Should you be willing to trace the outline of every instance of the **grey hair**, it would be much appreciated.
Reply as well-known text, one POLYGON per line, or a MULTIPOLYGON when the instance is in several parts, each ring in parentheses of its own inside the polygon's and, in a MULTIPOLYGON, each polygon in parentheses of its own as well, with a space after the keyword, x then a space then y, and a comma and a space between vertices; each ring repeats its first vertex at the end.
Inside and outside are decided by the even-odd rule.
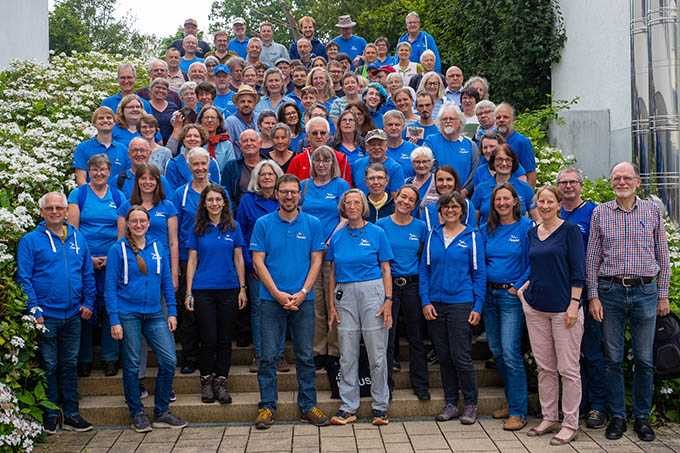
POLYGON ((246 65, 246 64, 245 60, 240 57, 232 57, 226 62, 227 66, 231 73, 233 71, 235 66, 240 65, 243 69, 246 65))
POLYGON ((618 166, 622 164, 628 164, 632 166, 636 177, 639 178, 641 177, 640 172, 639 166, 636 164, 632 162, 628 161, 619 161, 612 166, 609 174, 611 179, 614 169, 618 166))
POLYGON ((578 168, 573 166, 568 166, 559 170, 556 177, 555 184, 558 185, 561 177, 564 173, 576 173, 578 177, 578 181, 582 183, 584 182, 583 175, 582 171, 578 168))
POLYGON ((158 77, 152 81, 151 82, 149 86, 149 89, 151 89, 155 87, 155 86, 159 84, 163 84, 165 87, 169 89, 169 83, 166 78, 158 77))
POLYGON ((178 49, 174 47, 170 47, 166 50, 165 54, 166 58, 168 56, 168 52, 172 51, 176 51, 176 52, 180 53, 180 57, 181 55, 181 51, 178 49))
POLYGON ((271 95, 266 85, 266 83, 269 77, 274 74, 278 74, 280 76, 282 84, 281 83, 280 95, 283 96, 286 94, 287 88, 284 83, 284 78, 283 74, 281 70, 275 67, 271 67, 265 71, 261 88, 262 93, 266 96, 270 96, 271 95))
POLYGON ((168 70, 168 66, 166 62, 164 60, 158 59, 154 59, 149 62, 148 69, 149 73, 153 69, 153 65, 160 63, 164 66, 165 70, 168 70))
POLYGON ((410 160, 413 165, 414 160, 420 156, 425 156, 431 161, 435 160, 434 159, 434 155, 432 151, 429 147, 425 146, 421 146, 414 149, 413 150, 410 155, 410 160))
MULTIPOLYGON (((402 79, 400 74, 395 72, 394 73, 390 73, 386 78, 386 82, 388 82, 392 79, 398 79, 402 81, 404 80, 402 79)), ((403 82, 402 83, 402 88, 403 86, 403 82)))
POLYGON ((346 212, 344 206, 347 196, 351 194, 359 194, 361 198, 363 207, 362 212, 362 217, 365 218, 369 215, 369 205, 366 196, 362 190, 355 188, 351 188, 344 193, 340 199, 338 203, 338 210, 341 217, 347 218, 346 212))
POLYGON ((207 65, 208 62, 213 62, 218 65, 220 64, 218 58, 213 55, 209 55, 211 56, 206 57, 203 63, 207 65))
POLYGON ((96 154, 90 157, 87 163, 87 169, 99 167, 104 163, 110 171, 112 167, 109 157, 106 154, 100 153, 101 154, 96 154))
POLYGON ((397 50, 402 46, 407 46, 411 51, 412 49, 412 45, 407 41, 402 41, 397 44, 396 49, 397 50))
POLYGON ((199 61, 192 63, 189 67, 189 71, 191 71, 191 68, 195 66, 201 66, 207 73, 207 68, 203 62, 200 62, 199 61))
POLYGON ((392 117, 397 118, 401 121, 402 125, 405 125, 405 121, 406 121, 404 116, 403 113, 397 110, 390 110, 383 114, 383 122, 385 122, 388 118, 392 117))
POLYGON ((310 119, 307 123, 305 127, 305 131, 308 135, 311 127, 312 126, 318 124, 324 125, 326 132, 330 133, 330 129, 328 121, 324 118, 320 117, 315 117, 310 119))
POLYGON ((510 104, 506 102, 503 102, 497 106, 495 111, 493 112, 496 113, 499 107, 505 106, 509 107, 511 109, 512 117, 514 120, 516 117, 516 111, 514 107, 510 104))
POLYGON ((458 132, 462 131, 466 124, 466 118, 464 114, 455 102, 445 102, 441 107, 438 113, 436 118, 435 123, 437 127, 441 133, 441 117, 444 112, 452 112, 456 114, 461 124, 458 132))
POLYGON ((120 71, 124 69, 129 69, 132 71, 133 75, 136 79, 137 76, 135 67, 131 64, 127 63, 124 63, 119 66, 117 70, 117 79, 120 75, 120 71))
POLYGON ((194 35, 191 34, 187 35, 182 39, 185 40, 188 38, 193 37, 197 42, 198 44, 198 38, 194 35))
MULTIPOLYGON (((333 149, 326 145, 322 145, 315 150, 312 154, 312 162, 316 157, 325 158, 330 158, 332 162, 331 165, 330 178, 333 179, 340 176, 341 174, 337 158, 333 149)), ((310 170, 310 174, 312 178, 316 178, 316 171, 314 166, 312 163, 310 170)))
POLYGON ((479 109, 487 107, 487 108, 491 108, 495 116, 495 111, 497 107, 494 103, 489 100, 484 99, 486 100, 482 100, 476 104, 474 111, 476 116, 479 109))
POLYGON ((414 11, 408 13, 405 19, 406 20, 408 20, 409 17, 414 17, 418 19, 420 22, 420 18, 418 14, 414 11))
POLYGON ((436 56, 432 50, 428 49, 422 53, 420 57, 420 62, 422 65, 423 58, 426 56, 431 56, 435 58, 436 60, 436 56))
POLYGON ((283 130, 285 131, 288 138, 292 138, 292 132, 290 128, 287 124, 278 122, 280 123, 277 123, 272 127, 270 135, 270 139, 273 139, 275 132, 279 130, 283 130))
POLYGON ((261 194, 262 190, 259 184, 259 178, 262 167, 269 166, 276 175, 275 185, 278 180, 283 174, 283 172, 279 165, 273 160, 269 159, 263 159, 255 166, 251 174, 251 178, 246 191, 261 194))
POLYGON ((381 163, 372 163, 365 169, 364 173, 366 177, 367 176, 369 171, 374 171, 383 172, 387 177, 388 175, 388 171, 386 167, 381 163))
MULTIPOLYGON (((471 76, 465 83, 463 87, 464 88, 470 87, 473 83, 478 81, 482 83, 484 92, 483 99, 484 100, 488 100, 489 98, 489 85, 488 81, 484 77, 478 76, 471 76)), ((513 118, 514 116, 514 108, 513 110, 513 118)))
POLYGON ((193 90, 195 91, 197 84, 193 81, 187 81, 182 84, 180 88, 179 92, 180 98, 186 90, 193 90))
POLYGON ((49 192, 45 194, 38 200, 38 204, 40 209, 44 209, 46 201, 46 198, 50 195, 59 195, 62 199, 62 207, 66 208, 68 205, 67 197, 66 196, 63 192, 57 191, 52 191, 54 192, 49 192))
POLYGON ((138 137, 133 137, 130 141, 128 145, 128 151, 133 142, 137 141, 141 141, 146 147, 149 152, 150 150, 150 146, 149 142, 145 139, 141 137, 137 136, 138 137))
POLYGON ((204 148, 200 147, 195 147, 188 151, 187 158, 188 165, 192 163, 193 158, 198 157, 203 157, 207 158, 209 164, 210 162, 210 155, 208 151, 204 148))
POLYGON ((258 42, 262 47, 262 42, 260 38, 258 37, 252 37, 250 38, 249 39, 249 43, 252 42, 258 42))

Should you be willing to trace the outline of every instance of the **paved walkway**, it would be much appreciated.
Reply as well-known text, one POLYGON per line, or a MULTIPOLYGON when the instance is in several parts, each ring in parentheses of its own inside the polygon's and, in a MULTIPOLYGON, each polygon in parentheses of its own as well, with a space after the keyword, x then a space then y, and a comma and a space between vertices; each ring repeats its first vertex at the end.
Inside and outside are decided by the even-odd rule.
POLYGON ((139 434, 129 429, 105 428, 82 434, 61 432, 48 438, 48 443, 38 445, 37 451, 62 452, 86 451, 90 453, 105 452, 197 452, 354 452, 358 451, 398 453, 405 452, 531 452, 574 451, 591 453, 598 452, 680 452, 680 426, 665 427, 657 430, 657 440, 651 443, 639 442, 630 425, 625 437, 617 441, 606 440, 603 430, 582 429, 578 440, 567 446, 553 447, 549 445, 549 437, 533 438, 526 436, 527 429, 538 424, 538 420, 530 420, 528 427, 516 433, 502 431, 502 421, 482 418, 476 425, 465 426, 456 421, 441 423, 433 421, 392 421, 389 425, 378 428, 365 421, 351 425, 318 428, 300 423, 274 425, 268 430, 260 431, 248 425, 204 426, 193 426, 180 430, 156 430, 147 434, 139 434))

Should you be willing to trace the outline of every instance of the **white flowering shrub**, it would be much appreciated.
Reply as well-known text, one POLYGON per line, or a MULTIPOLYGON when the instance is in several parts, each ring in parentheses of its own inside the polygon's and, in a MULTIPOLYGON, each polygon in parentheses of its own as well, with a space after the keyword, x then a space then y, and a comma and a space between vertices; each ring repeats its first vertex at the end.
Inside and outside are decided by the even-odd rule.
POLYGON ((90 122, 91 112, 100 105, 102 100, 118 91, 115 75, 118 65, 124 62, 137 66, 139 87, 147 85, 145 62, 92 52, 84 55, 52 55, 48 66, 32 61, 15 61, 0 76, 0 451, 31 451, 36 438, 41 432, 42 410, 52 405, 45 399, 44 374, 37 366, 35 351, 39 326, 25 311, 25 298, 14 280, 16 269, 16 249, 19 239, 34 228, 39 220, 38 199, 47 191, 60 190, 68 194, 75 186, 75 178, 71 169, 75 146, 96 133, 90 122))

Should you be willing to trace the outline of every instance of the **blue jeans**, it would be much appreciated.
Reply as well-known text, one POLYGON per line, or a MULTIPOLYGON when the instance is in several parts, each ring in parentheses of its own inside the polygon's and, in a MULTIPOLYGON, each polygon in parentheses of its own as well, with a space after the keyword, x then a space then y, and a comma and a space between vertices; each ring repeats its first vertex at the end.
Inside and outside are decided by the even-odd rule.
MULTIPOLYGON (((121 346, 120 341, 115 340, 111 337, 109 317, 106 311, 104 297, 105 277, 106 269, 95 271, 96 292, 95 307, 97 317, 101 323, 102 334, 101 335, 101 360, 106 361, 117 361, 119 357, 121 346)), ((97 319, 93 322, 83 321, 81 324, 80 347, 78 357, 78 361, 82 363, 93 363, 93 337, 95 327, 99 329, 97 319)))
POLYGON ((602 336, 602 324, 594 319, 589 312, 589 302, 585 301, 583 306, 584 310, 584 332, 581 345, 581 361, 582 399, 580 407, 582 411, 588 408, 591 410, 606 411, 607 403, 607 396, 605 386, 604 374, 605 366, 602 336))
POLYGON ((524 363, 522 356, 521 343, 524 325, 524 315, 521 302, 517 296, 512 294, 506 289, 493 289, 489 286, 486 293, 486 299, 483 310, 483 317, 487 332, 489 348, 493 355, 498 370, 503 380, 505 394, 508 401, 509 416, 516 416, 523 419, 527 418, 528 402, 528 394, 526 374, 524 363))
POLYGON ((260 306, 260 323, 267 328, 261 329, 261 352, 258 379, 261 400, 258 407, 268 409, 274 414, 278 397, 277 365, 276 361, 280 354, 280 345, 286 334, 286 325, 290 325, 290 331, 296 362, 296 372, 298 383, 298 404, 302 412, 306 412, 315 407, 317 402, 315 384, 316 370, 313 358, 314 328, 314 300, 309 300, 302 303, 297 311, 285 310, 277 301, 263 300, 260 306))
MULTIPOLYGON (((262 357, 260 320, 261 316, 261 303, 259 299, 260 285, 260 280, 251 278, 248 274, 247 279, 248 292, 250 301, 250 310, 252 337, 256 353, 256 357, 260 358, 262 357)), ((284 332, 277 357, 283 356, 285 344, 285 323, 284 325, 284 332)))
POLYGON ((121 325, 123 329, 122 349, 123 361, 123 380, 125 399, 130 411, 131 416, 143 411, 143 406, 140 399, 138 376, 140 361, 140 341, 142 334, 158 359, 158 372, 154 394, 154 416, 158 416, 168 411, 169 401, 177 361, 171 331, 170 333, 163 311, 151 314, 141 314, 137 313, 119 314, 121 325))
MULTIPOLYGON (((47 380, 46 394, 49 401, 58 406, 61 398, 61 406, 65 417, 73 416, 78 414, 78 378, 77 373, 78 351, 81 329, 81 323, 80 314, 67 319, 61 319, 44 316, 46 331, 38 334, 38 347, 41 368, 44 372, 47 380)), ((52 409, 46 409, 46 415, 58 415, 58 410, 52 409)))
POLYGON ((605 377, 610 415, 614 417, 625 418, 626 414, 623 362, 625 356, 624 339, 626 321, 630 322, 634 367, 632 394, 632 414, 634 418, 647 418, 651 409, 654 373, 652 352, 658 302, 656 281, 634 287, 626 287, 604 279, 599 279, 598 293, 604 312, 602 327, 605 355, 605 377))

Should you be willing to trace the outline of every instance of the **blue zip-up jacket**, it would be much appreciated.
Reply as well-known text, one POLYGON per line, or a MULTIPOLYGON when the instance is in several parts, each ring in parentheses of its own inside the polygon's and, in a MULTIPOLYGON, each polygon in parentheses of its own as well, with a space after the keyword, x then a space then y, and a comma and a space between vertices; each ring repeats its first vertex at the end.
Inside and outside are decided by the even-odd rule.
POLYGON ((243 253, 245 267, 248 273, 254 272, 252 261, 252 253, 250 250, 250 241, 256 221, 261 217, 278 209, 279 204, 277 199, 265 199, 255 193, 249 192, 242 197, 237 210, 236 219, 241 227, 244 241, 246 245, 246 253, 243 253))
MULTIPOLYGON (((528 233, 535 225, 535 222, 527 217, 521 216, 519 221, 520 223, 520 238, 522 250, 522 254, 520 264, 520 278, 513 283, 513 287, 518 290, 524 285, 529 278, 530 273, 529 254, 530 243, 528 233)), ((485 248, 485 252, 486 254, 488 235, 487 224, 483 224, 480 228, 480 231, 485 248)), ((500 283, 510 283, 508 282, 497 282, 500 283)))
POLYGON ((93 310, 96 292, 92 260, 84 236, 73 226, 65 224, 68 228, 66 238, 63 244, 59 237, 47 229, 43 220, 35 230, 23 236, 19 243, 17 261, 18 267, 16 280, 18 284, 23 286, 24 293, 27 297, 27 309, 36 318, 46 316, 61 319, 66 319, 78 314, 81 305, 93 310))
POLYGON ((486 291, 486 269, 483 243, 479 233, 473 227, 467 226, 454 240, 447 249, 444 242, 443 225, 437 225, 429 232, 421 260, 419 276, 421 302, 423 307, 433 302, 448 303, 474 303, 473 311, 481 314, 486 291))
POLYGON ((162 311, 160 300, 162 291, 165 297, 168 310, 168 316, 177 316, 177 311, 168 253, 163 245, 150 235, 146 235, 146 247, 138 252, 141 258, 145 261, 147 268, 147 274, 142 274, 137 264, 137 259, 125 236, 111 247, 107 256, 107 263, 105 293, 105 300, 111 326, 120 324, 119 313, 131 313, 152 314, 162 311))
MULTIPOLYGON (((433 37, 426 32, 420 30, 419 34, 414 42, 410 42, 412 49, 411 55, 409 59, 413 62, 420 63, 420 56, 427 50, 432 50, 435 55, 436 61, 434 69, 437 73, 441 73, 441 58, 437 46, 433 37)), ((400 37, 398 43, 408 40, 408 33, 407 33, 400 37)))
MULTIPOLYGON (((221 178, 221 184, 226 190, 232 202, 233 212, 237 212, 241 197, 241 191, 239 185, 244 162, 243 156, 238 157, 238 158, 228 161, 225 165, 221 178)), ((268 155, 260 153, 260 159, 269 159, 268 155)))

